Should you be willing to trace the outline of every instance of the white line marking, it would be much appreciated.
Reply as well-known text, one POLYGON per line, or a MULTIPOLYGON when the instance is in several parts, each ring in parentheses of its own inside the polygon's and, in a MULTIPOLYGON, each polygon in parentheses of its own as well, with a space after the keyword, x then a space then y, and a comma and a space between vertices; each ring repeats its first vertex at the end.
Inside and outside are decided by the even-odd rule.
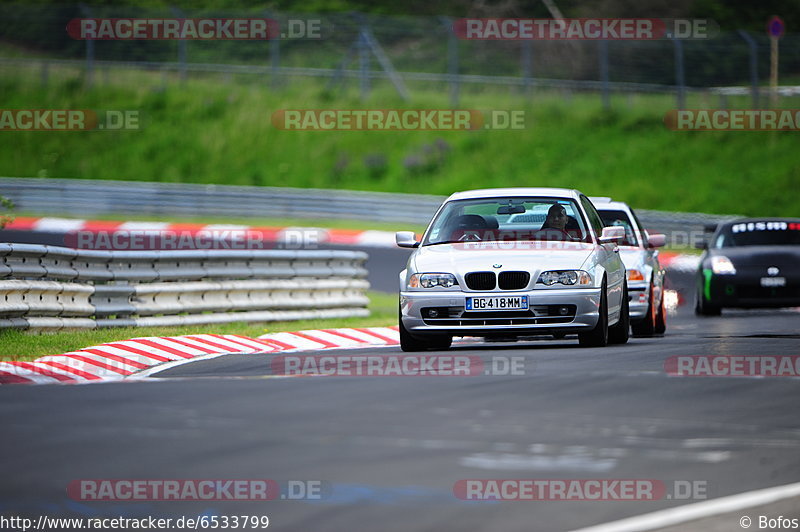
POLYGON ((308 349, 324 349, 325 345, 321 342, 318 342, 298 336, 290 332, 281 332, 264 335, 258 338, 268 340, 273 339, 291 345, 297 348, 308 349))
MULTIPOLYGON (((208 360, 222 356, 235 355, 259 355, 257 354, 281 355, 291 353, 310 351, 312 352, 336 350, 341 349, 382 348, 395 347, 387 344, 383 344, 371 345, 363 344, 360 346, 348 346, 334 347, 325 349, 319 348, 296 348, 270 352, 269 351, 249 353, 243 352, 229 352, 215 353, 197 356, 190 359, 172 361, 161 363, 157 365, 137 372, 124 378, 133 380, 144 379, 165 370, 191 363, 197 361, 208 360)), ((249 375, 246 377, 289 377, 310 376, 312 375, 249 375)), ((230 376, 214 376, 221 378, 227 378, 230 376)))
POLYGON ((190 347, 186 345, 176 341, 169 337, 148 337, 148 339, 160 345, 174 349, 185 353, 193 357, 207 354, 207 352, 194 347, 190 347))
MULTIPOLYGON (((249 348, 252 352, 253 349, 227 339, 223 334, 221 337, 213 336, 210 334, 197 334, 192 336, 198 340, 212 342, 229 352, 247 352, 249 348)), ((209 344, 205 344, 212 349, 220 349, 209 344)))
POLYGON ((365 345, 364 342, 343 337, 320 330, 311 330, 309 331, 301 331, 305 334, 313 338, 330 342, 338 347, 360 347, 365 345))
POLYGON ((6 372, 11 374, 31 381, 38 384, 44 384, 59 383, 58 379, 38 373, 32 370, 14 365, 3 363, 5 362, 0 362, 0 371, 6 372))
POLYGON ((204 226, 200 228, 201 230, 212 231, 235 230, 248 230, 251 226, 246 225, 232 224, 210 224, 204 226))
MULTIPOLYGON (((102 355, 91 353, 78 351, 76 352, 69 352, 64 354, 63 356, 68 357, 81 356, 89 359, 94 360, 111 367, 132 372, 139 370, 138 367, 129 363, 121 362, 102 355)), ((94 366, 98 369, 92 371, 104 371, 104 369, 98 366, 94 366)), ((49 355, 41 358, 46 359, 52 356, 57 356, 55 355, 49 355)), ((77 359, 76 359, 71 363, 83 362, 77 359)), ((86 362, 87 366, 91 366, 92 365, 86 362)))
POLYGON ((213 359, 224 355, 239 354, 235 353, 221 352, 223 353, 213 353, 199 356, 189 359, 174 360, 174 361, 162 363, 157 365, 140 371, 124 378, 127 380, 136 380, 145 379, 150 376, 175 367, 198 361, 213 359))
POLYGON ((117 227, 117 230, 122 231, 131 231, 135 230, 140 231, 160 231, 167 230, 171 224, 167 222, 133 221, 129 221, 121 224, 117 227))
POLYGON ((743 515, 746 508, 768 504, 791 497, 800 496, 800 482, 791 484, 747 492, 711 500, 690 504, 589 527, 575 530, 572 532, 628 532, 653 530, 686 522, 722 514, 735 512, 743 515))
POLYGON ((49 217, 45 217, 37 220, 34 224, 34 230, 39 231, 62 232, 67 232, 81 230, 84 226, 86 220, 80 220, 63 218, 49 217))

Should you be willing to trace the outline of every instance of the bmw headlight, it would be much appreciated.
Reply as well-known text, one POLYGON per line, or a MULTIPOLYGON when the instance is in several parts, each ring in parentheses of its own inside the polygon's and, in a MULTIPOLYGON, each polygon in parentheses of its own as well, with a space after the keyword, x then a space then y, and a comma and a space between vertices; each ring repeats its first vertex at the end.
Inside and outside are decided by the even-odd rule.
POLYGON ((453 274, 445 273, 420 273, 411 275, 408 284, 409 288, 449 288, 459 284, 453 274))
POLYGON ((580 270, 560 270, 558 271, 546 271, 541 273, 537 283, 549 286, 556 284, 560 284, 568 286, 585 286, 593 284, 591 276, 588 272, 580 270))
POLYGON ((713 256, 711 259, 711 264, 712 270, 714 274, 725 275, 731 275, 736 274, 736 270, 734 266, 728 257, 723 256, 713 256))

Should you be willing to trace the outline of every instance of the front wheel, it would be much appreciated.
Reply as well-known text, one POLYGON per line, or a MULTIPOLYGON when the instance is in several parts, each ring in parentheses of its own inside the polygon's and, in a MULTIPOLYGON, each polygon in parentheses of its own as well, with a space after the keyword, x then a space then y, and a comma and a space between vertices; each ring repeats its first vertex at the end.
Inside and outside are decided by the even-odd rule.
POLYGON ((655 333, 661 335, 665 334, 666 326, 666 314, 664 292, 663 285, 662 287, 661 302, 658 308, 656 316, 655 333))
POLYGON ((600 303, 598 312, 599 314, 598 321, 595 327, 591 331, 579 333, 579 345, 582 347, 605 347, 608 343, 608 309, 605 281, 602 286, 600 303))
POLYGON ((655 290, 654 284, 652 282, 649 287, 649 294, 647 310, 643 319, 633 324, 632 327, 633 334, 636 336, 648 337, 653 335, 655 331, 657 314, 656 309, 654 304, 655 290))
POLYGON ((441 336, 432 338, 429 340, 423 340, 413 336, 405 328, 401 317, 398 318, 401 350, 405 352, 417 352, 429 349, 445 350, 450 348, 452 341, 452 336, 441 336))
POLYGON ((698 289, 696 296, 695 313, 696 315, 707 316, 719 316, 721 313, 721 307, 712 304, 706 300, 702 291, 698 289))

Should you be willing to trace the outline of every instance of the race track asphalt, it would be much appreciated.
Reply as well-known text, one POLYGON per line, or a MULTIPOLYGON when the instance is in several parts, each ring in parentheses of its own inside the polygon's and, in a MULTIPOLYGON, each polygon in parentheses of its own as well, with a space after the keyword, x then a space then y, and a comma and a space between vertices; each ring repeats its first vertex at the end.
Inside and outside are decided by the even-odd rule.
MULTIPOLYGON (((698 318, 691 313, 691 296, 673 317, 664 338, 633 338, 627 345, 582 349, 574 339, 504 343, 460 342, 448 353, 479 357, 487 369, 495 361, 518 357, 525 370, 519 375, 282 378, 273 375, 268 354, 232 355, 180 365, 143 381, 86 385, 0 386, 0 455, 3 459, 0 487, 0 515, 112 517, 268 515, 273 530, 319 531, 568 530, 701 500, 681 498, 675 486, 694 482, 710 498, 800 481, 800 389, 796 377, 681 377, 668 375, 664 363, 674 355, 798 355, 800 314, 794 310, 726 311, 722 317, 698 318), (322 482, 324 495, 321 500, 223 501, 80 501, 66 495, 69 482, 81 479, 266 479, 322 482), (514 479, 651 479, 663 484, 671 496, 654 501, 463 501, 452 492, 459 479, 514 479)), ((371 269, 391 291, 403 250, 393 254, 373 254, 371 269)), ((382 357, 400 355, 398 346, 335 352, 382 357)), ((689 277, 674 276, 673 286, 688 294, 689 277)), ((741 529, 733 519, 729 530, 741 529)))

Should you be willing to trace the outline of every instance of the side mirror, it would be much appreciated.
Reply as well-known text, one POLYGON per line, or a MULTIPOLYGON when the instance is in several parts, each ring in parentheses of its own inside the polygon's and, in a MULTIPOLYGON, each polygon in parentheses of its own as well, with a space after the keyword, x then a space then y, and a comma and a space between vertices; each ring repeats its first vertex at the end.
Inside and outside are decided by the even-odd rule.
POLYGON ((695 242, 693 246, 697 249, 705 250, 708 249, 708 244, 704 239, 703 241, 695 242))
POLYGON ((664 247, 666 243, 666 235, 657 233, 653 234, 647 233, 647 240, 649 248, 653 248, 664 247))
POLYGON ((417 241, 415 233, 410 231, 400 231, 395 234, 396 246, 404 248, 415 248, 419 246, 420 242, 417 241))
POLYGON ((618 243, 624 239, 626 235, 624 227, 620 226, 611 226, 607 227, 604 227, 600 236, 599 240, 601 244, 618 243))

